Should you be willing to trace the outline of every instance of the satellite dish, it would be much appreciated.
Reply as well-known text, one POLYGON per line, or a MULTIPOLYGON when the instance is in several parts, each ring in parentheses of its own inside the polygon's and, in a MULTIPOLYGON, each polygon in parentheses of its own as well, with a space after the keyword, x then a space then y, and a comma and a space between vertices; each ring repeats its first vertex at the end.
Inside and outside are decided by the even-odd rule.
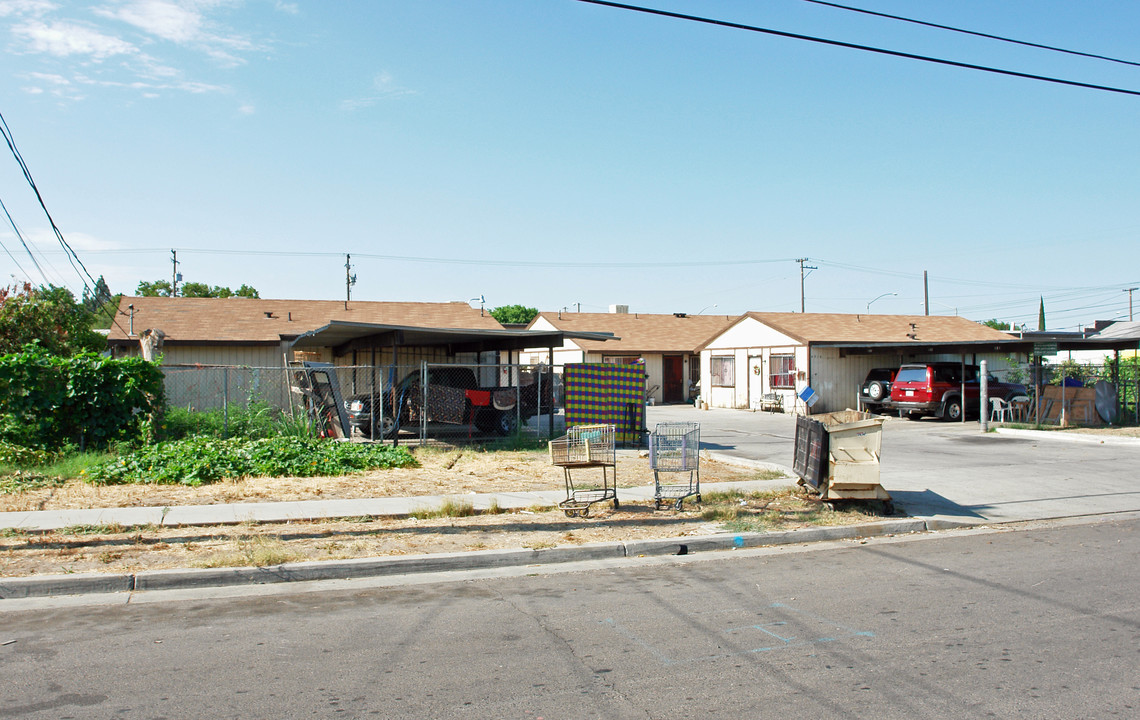
POLYGON ((1115 386, 1111 383, 1105 380, 1100 380, 1094 385, 1095 393, 1095 405, 1098 415, 1107 423, 1111 425, 1116 423, 1117 417, 1117 395, 1115 386))

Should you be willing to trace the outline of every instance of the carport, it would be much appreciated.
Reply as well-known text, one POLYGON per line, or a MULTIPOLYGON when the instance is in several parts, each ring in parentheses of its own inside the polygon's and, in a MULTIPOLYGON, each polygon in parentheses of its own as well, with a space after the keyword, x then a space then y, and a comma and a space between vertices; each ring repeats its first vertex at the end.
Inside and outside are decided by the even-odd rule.
MULTIPOLYGON (((368 365, 375 369, 381 365, 398 366, 403 362, 429 361, 438 362, 467 352, 479 357, 488 352, 507 353, 510 361, 523 349, 546 348, 548 353, 546 372, 547 387, 553 387, 553 349, 561 346, 566 338, 579 338, 597 341, 616 339, 611 333, 510 329, 459 329, 338 321, 334 320, 319 328, 293 336, 282 336, 287 362, 295 351, 330 350, 336 365, 368 365)), ((549 419, 549 435, 554 434, 554 418, 551 412, 549 419)))
POLYGON ((987 359, 991 371, 1000 371, 1009 356, 1029 353, 1033 344, 959 316, 870 315, 754 312, 744 315, 701 347, 702 398, 710 407, 761 408, 770 397, 779 398, 784 409, 802 413, 832 412, 858 406, 859 388, 868 372, 875 367, 895 367, 908 362, 958 362, 971 365, 987 359), (809 386, 818 401, 809 409, 800 398, 809 386))

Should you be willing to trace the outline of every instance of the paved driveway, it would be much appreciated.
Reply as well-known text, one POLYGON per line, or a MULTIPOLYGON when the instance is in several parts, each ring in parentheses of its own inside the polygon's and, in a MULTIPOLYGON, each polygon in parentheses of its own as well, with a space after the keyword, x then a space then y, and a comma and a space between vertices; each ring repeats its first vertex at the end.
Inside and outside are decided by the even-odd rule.
MULTIPOLYGON (((946 423, 930 419, 914 421, 888 417, 883 430, 881 481, 898 507, 913 515, 1009 521, 1140 510, 1140 440, 1109 439, 1104 442, 1063 439, 1053 433, 981 433, 977 423, 946 423)), ((791 470, 794 446, 795 420, 793 415, 718 409, 699 411, 690 406, 653 406, 648 409, 648 429, 658 422, 687 420, 701 423, 702 448, 791 470)))

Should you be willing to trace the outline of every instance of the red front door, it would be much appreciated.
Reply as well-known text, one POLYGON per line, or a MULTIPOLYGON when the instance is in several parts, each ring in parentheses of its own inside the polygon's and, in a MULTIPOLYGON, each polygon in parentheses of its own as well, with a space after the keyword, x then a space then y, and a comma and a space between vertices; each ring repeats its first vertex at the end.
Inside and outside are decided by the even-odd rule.
POLYGON ((684 401, 683 390, 683 356, 663 356, 663 403, 678 403, 684 401))

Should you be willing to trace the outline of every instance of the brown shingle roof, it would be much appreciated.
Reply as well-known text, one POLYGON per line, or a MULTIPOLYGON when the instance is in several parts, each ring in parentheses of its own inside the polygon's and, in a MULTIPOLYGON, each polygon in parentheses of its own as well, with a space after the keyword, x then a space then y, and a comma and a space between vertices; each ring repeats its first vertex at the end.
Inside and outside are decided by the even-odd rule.
POLYGON ((118 321, 111 329, 109 341, 126 341, 131 322, 129 305, 133 305, 133 325, 135 336, 148 328, 162 329, 168 342, 278 342, 281 336, 297 335, 323 326, 334 320, 431 328, 472 329, 503 329, 494 318, 462 302, 436 303, 350 301, 346 310, 344 301, 284 300, 236 298, 197 298, 123 297, 119 307, 118 321))
POLYGON ((914 342, 945 343, 992 342, 1011 341, 1011 336, 965 318, 956 316, 838 314, 808 313, 782 313, 748 312, 736 321, 752 318, 803 343, 860 343, 875 344, 890 343, 905 344, 914 342))
POLYGON ((688 315, 681 318, 671 314, 617 313, 572 313, 544 312, 538 315, 560 331, 609 332, 621 339, 602 341, 575 339, 574 343, 586 350, 614 353, 647 353, 651 352, 674 353, 680 352, 691 353, 701 344, 728 326, 734 316, 714 315, 688 315))

